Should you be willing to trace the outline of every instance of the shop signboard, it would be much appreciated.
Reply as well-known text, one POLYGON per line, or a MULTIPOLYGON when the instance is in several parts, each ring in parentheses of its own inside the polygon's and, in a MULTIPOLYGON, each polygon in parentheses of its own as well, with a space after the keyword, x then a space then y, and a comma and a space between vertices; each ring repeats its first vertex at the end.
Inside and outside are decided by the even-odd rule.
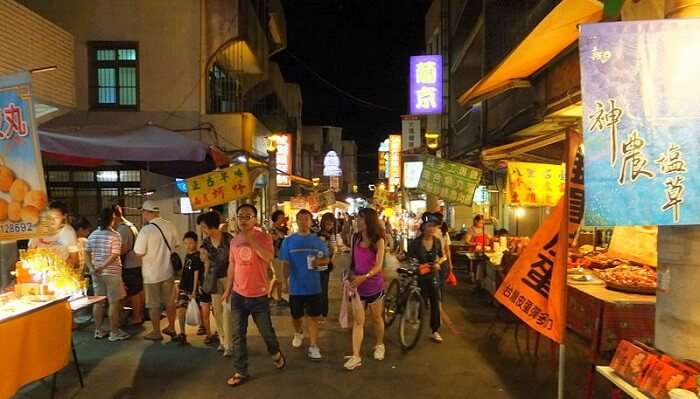
POLYGON ((480 169, 454 162, 449 161, 432 156, 425 156, 423 167, 418 186, 418 188, 429 194, 435 195, 448 202, 463 204, 468 206, 472 205, 474 194, 481 180, 482 173, 480 169))
POLYGON ((581 134, 570 133, 571 150, 569 156, 569 180, 568 195, 561 198, 550 214, 531 239, 529 244, 513 265, 496 292, 495 298, 537 332, 559 343, 563 342, 565 331, 564 321, 568 249, 576 236, 583 217, 584 184, 583 177, 583 153, 580 149, 581 134))
POLYGON ((335 151, 331 150, 325 155, 324 159, 324 163, 323 176, 342 176, 341 162, 339 156, 335 151))
POLYGON ((423 161, 408 161, 404 163, 404 179, 403 186, 408 189, 417 188, 419 183, 423 167, 423 161))
POLYGON ((393 192, 398 187, 401 185, 402 165, 402 139, 401 135, 389 135, 390 145, 390 153, 389 176, 389 191, 393 192))
POLYGON ((439 55, 410 56, 410 114, 416 115, 441 114, 443 109, 443 94, 442 57, 439 55))
POLYGON ((291 176, 290 176, 292 160, 292 138, 291 134, 283 133, 285 134, 277 134, 277 138, 276 167, 278 171, 276 177, 277 187, 291 187, 291 176), (280 171, 285 173, 279 173, 280 171))
POLYGON ((237 164, 225 169, 218 170, 190 178, 186 180, 188 194, 193 209, 197 210, 227 203, 231 201, 249 196, 251 192, 251 183, 247 166, 244 164, 237 164))
POLYGON ((44 174, 36 127, 34 109, 31 94, 31 76, 28 72, 10 75, 0 76, 0 143, 2 150, 0 160, 0 241, 11 241, 52 234, 53 232, 49 226, 46 210, 48 198, 44 180, 44 174))
POLYGON ((697 93, 700 82, 700 41, 692 39, 700 36, 700 23, 692 19, 670 19, 583 25, 580 38, 583 111, 583 130, 585 147, 586 211, 585 221, 587 225, 677 225, 700 224, 700 202, 696 201, 700 193, 700 143, 698 136, 700 108, 697 93))
POLYGON ((421 147, 421 122, 418 116, 410 115, 404 115, 401 117, 402 121, 402 147, 403 151, 418 149, 421 147))
POLYGON ((526 206, 539 206, 554 207, 559 201, 563 194, 565 186, 565 168, 561 165, 520 162, 508 162, 508 181, 507 200, 511 205, 526 206))
POLYGON ((295 196, 290 199, 291 207, 294 209, 303 209, 307 208, 306 196, 295 196))

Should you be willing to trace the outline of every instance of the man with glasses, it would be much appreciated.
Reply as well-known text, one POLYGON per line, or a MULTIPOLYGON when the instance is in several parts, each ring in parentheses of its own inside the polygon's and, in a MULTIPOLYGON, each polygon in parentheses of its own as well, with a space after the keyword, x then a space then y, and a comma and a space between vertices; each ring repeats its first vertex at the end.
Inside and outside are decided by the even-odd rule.
POLYGON ((229 378, 227 384, 234 387, 243 384, 249 378, 248 369, 247 335, 248 317, 251 315, 267 347, 275 368, 280 369, 285 368, 286 360, 280 350, 278 340, 274 329, 272 325, 268 294, 268 266, 274 256, 273 238, 268 234, 256 228, 257 222, 257 210, 253 205, 243 204, 238 207, 237 214, 237 223, 240 231, 230 243, 230 258, 228 272, 228 284, 221 300, 226 303, 230 297, 231 303, 231 314, 233 322, 234 375, 229 378))

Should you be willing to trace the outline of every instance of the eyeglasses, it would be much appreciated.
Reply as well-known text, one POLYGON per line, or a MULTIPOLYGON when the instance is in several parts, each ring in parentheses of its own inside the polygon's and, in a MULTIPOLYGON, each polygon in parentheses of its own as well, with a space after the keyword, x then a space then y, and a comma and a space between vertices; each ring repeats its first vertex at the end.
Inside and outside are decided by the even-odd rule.
POLYGON ((251 215, 237 215, 238 219, 241 220, 246 221, 255 218, 255 216, 251 215))

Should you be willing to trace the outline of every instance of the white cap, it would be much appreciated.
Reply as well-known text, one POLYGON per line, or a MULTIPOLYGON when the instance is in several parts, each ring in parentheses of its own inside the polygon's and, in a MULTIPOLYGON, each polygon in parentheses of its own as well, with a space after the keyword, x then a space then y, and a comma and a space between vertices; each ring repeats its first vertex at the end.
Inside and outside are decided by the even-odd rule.
POLYGON ((143 211, 157 212, 161 212, 159 207, 155 202, 151 200, 146 200, 143 204, 140 209, 143 211))

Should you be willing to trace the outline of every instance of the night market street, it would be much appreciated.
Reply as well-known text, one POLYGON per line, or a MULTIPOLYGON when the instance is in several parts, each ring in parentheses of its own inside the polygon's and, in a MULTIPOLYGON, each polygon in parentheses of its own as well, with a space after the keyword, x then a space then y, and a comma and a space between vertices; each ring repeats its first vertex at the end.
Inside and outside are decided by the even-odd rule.
MULTIPOLYGON (((363 366, 351 373, 342 368, 343 358, 350 350, 350 330, 341 330, 337 320, 340 291, 339 273, 349 264, 347 253, 339 257, 331 287, 331 315, 321 330, 320 345, 324 359, 317 363, 307 360, 304 349, 293 349, 291 345, 292 328, 288 310, 273 309, 273 322, 288 360, 288 367, 281 372, 273 369, 256 328, 251 325, 249 342, 251 381, 243 386, 233 389, 226 386, 225 381, 232 372, 232 359, 223 358, 214 348, 204 346, 202 337, 194 336, 195 329, 190 331, 191 347, 182 347, 174 343, 153 343, 142 339, 143 331, 129 341, 115 342, 93 340, 91 327, 75 332, 76 348, 84 373, 85 388, 81 390, 73 364, 59 372, 57 398, 217 398, 232 397, 270 399, 277 398, 346 398, 361 397, 365 399, 416 398, 518 398, 526 399, 554 397, 556 380, 552 374, 555 364, 551 358, 549 343, 543 340, 539 350, 539 360, 525 353, 526 340, 525 329, 521 323, 519 330, 520 355, 514 339, 514 324, 500 321, 493 325, 497 312, 486 293, 475 293, 472 286, 462 283, 457 288, 448 288, 447 310, 462 336, 456 336, 443 326, 444 343, 439 345, 429 341, 429 328, 424 329, 423 338, 415 349, 405 354, 401 353, 397 336, 397 322, 386 332, 387 358, 381 362, 371 359, 372 332, 367 327, 363 366)), ((568 360, 567 398, 582 398, 586 372, 585 355, 582 344, 570 333, 570 343, 568 360)), ((17 398, 48 398, 50 382, 48 377, 44 382, 30 385, 18 394, 17 398)), ((602 388, 596 398, 606 398, 604 382, 598 381, 602 388)), ((530 353, 534 346, 534 334, 530 334, 530 353)))

